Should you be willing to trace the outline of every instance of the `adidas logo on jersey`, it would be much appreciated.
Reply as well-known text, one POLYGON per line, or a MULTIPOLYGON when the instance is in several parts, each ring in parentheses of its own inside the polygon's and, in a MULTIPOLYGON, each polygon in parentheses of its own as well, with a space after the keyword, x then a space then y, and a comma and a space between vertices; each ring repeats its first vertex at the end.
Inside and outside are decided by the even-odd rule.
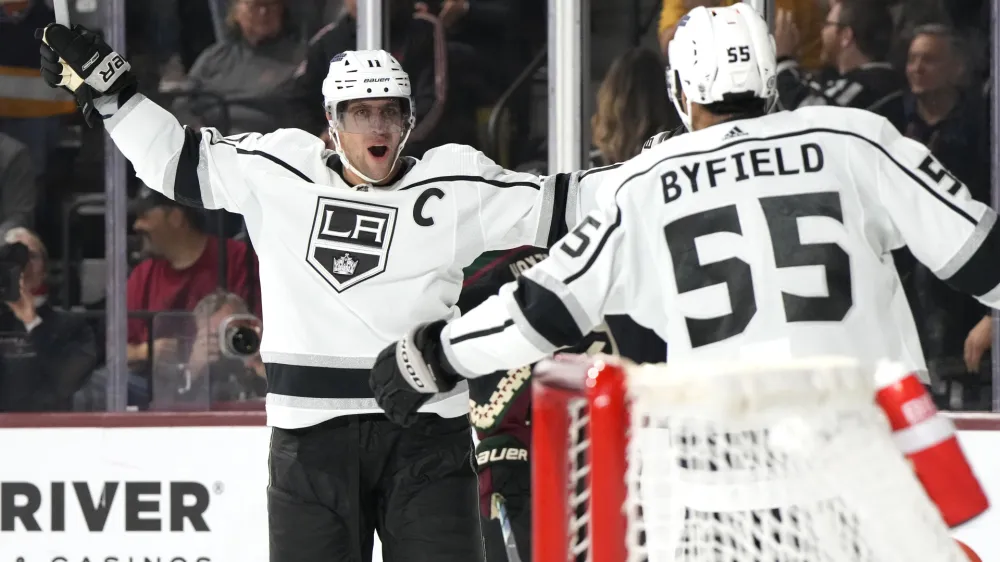
POLYGON ((741 128, 737 126, 730 130, 723 138, 723 140, 727 140, 748 135, 741 128))

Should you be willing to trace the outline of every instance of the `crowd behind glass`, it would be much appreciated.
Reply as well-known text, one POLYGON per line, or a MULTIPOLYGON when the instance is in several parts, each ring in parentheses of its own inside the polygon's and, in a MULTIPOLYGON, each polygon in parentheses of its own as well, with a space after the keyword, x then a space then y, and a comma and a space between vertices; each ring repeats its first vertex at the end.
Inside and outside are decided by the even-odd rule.
MULTIPOLYGON (((83 125, 71 100, 34 83, 38 55, 33 30, 54 19, 45 0, 1 0, 0 9, 0 115, 0 236, 0 293, 8 293, 0 310, 0 411, 88 411, 105 409, 103 133, 83 125), (18 279, 4 279, 4 262, 14 261, 23 272, 18 279)), ((779 107, 784 111, 815 103, 850 105, 882 113, 907 135, 925 144, 982 202, 990 201, 989 3, 979 0, 777 0, 776 42, 779 61, 779 107)), ((261 407, 266 387, 257 345, 263 324, 255 255, 239 216, 184 208, 144 186, 129 173, 128 404, 136 410, 195 410, 261 407)), ((330 58, 356 46, 356 0, 135 0, 126 3, 127 52, 145 93, 174 112, 184 125, 217 127, 226 134, 303 127, 329 142, 320 91, 330 58)), ((547 138, 545 43, 547 5, 539 0, 387 0, 389 49, 411 75, 417 124, 404 153, 418 157, 430 147, 452 142, 474 145, 507 168, 545 172, 547 138)), ((637 154, 647 138, 680 125, 664 82, 665 50, 680 17, 692 7, 729 4, 732 0, 636 0, 637 29, 597 30, 622 36, 615 56, 594 66, 596 97, 592 119, 592 166, 621 162, 637 154)), ((991 325, 985 308, 942 283, 903 251, 894 256, 914 313, 939 407, 982 411, 990 408, 991 325)), ((594 11, 624 11, 622 0, 590 0, 594 11)), ((493 257, 484 255, 467 273, 493 257)))

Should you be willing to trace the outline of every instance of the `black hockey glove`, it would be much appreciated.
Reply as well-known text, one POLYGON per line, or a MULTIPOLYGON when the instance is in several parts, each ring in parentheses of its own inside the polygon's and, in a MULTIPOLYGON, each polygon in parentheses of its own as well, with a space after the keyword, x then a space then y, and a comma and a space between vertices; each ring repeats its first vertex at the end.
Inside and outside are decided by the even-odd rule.
POLYGON ((512 520, 517 519, 530 508, 531 474, 531 466, 529 461, 528 448, 517 438, 507 433, 489 437, 480 442, 476 450, 476 467, 479 479, 480 508, 482 516, 494 519, 498 518, 493 498, 496 494, 502 497, 506 507, 508 517, 512 520))
POLYGON ((88 125, 92 127, 94 120, 100 118, 94 104, 96 98, 120 94, 117 101, 119 108, 135 92, 137 82, 130 70, 129 63, 96 34, 81 26, 75 25, 71 28, 55 23, 36 31, 36 37, 43 40, 40 50, 42 78, 52 87, 61 87, 74 95, 88 125))
POLYGON ((404 427, 412 425, 417 419, 417 410, 436 393, 451 391, 461 378, 447 362, 440 345, 440 334, 447 322, 442 320, 416 327, 401 340, 387 347, 379 354, 370 373, 370 386, 377 402, 390 420, 404 427))

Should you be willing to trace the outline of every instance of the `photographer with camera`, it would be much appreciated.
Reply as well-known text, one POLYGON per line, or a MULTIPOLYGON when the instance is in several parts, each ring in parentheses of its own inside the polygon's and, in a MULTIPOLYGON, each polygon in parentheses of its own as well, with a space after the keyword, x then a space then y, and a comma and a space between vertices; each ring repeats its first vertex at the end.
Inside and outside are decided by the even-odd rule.
POLYGON ((69 411, 72 406, 72 397, 95 368, 97 353, 94 335, 84 319, 53 309, 43 297, 36 294, 45 281, 47 253, 39 238, 26 228, 16 227, 6 232, 0 251, 0 295, 5 305, 0 308, 0 412, 28 412, 69 411))
POLYGON ((259 353, 261 326, 259 318, 251 313, 245 301, 237 295, 223 290, 217 290, 203 298, 193 309, 196 330, 184 368, 180 372, 167 369, 155 375, 161 378, 154 392, 154 407, 173 406, 186 402, 196 402, 205 397, 211 402, 223 402, 262 399, 266 393, 266 382, 264 368, 259 353), (165 395, 164 389, 171 389, 170 395, 165 395))

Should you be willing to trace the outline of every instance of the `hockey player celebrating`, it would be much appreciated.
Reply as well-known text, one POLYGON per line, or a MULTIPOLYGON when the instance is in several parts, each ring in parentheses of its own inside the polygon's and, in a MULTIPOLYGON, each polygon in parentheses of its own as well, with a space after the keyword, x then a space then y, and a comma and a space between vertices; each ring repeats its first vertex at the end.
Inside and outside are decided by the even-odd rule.
POLYGON ((550 257, 524 273, 517 282, 458 319, 424 324, 381 353, 370 376, 378 397, 392 418, 403 421, 434 392, 445 392, 461 380, 536 361, 560 346, 574 343, 611 311, 624 311, 668 341, 671 361, 844 355, 870 361, 907 356, 892 292, 900 285, 888 252, 906 245, 919 260, 945 281, 992 307, 1000 306, 1000 239, 993 210, 971 199, 968 189, 945 170, 924 146, 904 137, 884 118, 858 109, 817 107, 767 114, 774 97, 775 51, 765 23, 746 3, 724 8, 696 8, 681 20, 670 48, 670 92, 690 133, 664 141, 607 175, 598 193, 598 207, 550 251, 550 257))
POLYGON ((323 91, 335 151, 327 151, 321 139, 299 130, 223 137, 216 129, 183 128, 171 114, 139 93, 128 63, 100 38, 82 27, 53 24, 44 29, 41 71, 48 84, 72 91, 88 121, 102 120, 111 137, 147 185, 184 204, 242 214, 259 257, 263 310, 268 326, 260 348, 268 379, 267 413, 272 432, 268 497, 271 562, 333 562, 371 559, 374 529, 380 534, 386 562, 467 562, 483 559, 468 420, 468 396, 462 384, 410 410, 405 430, 384 418, 369 386, 368 373, 379 351, 414 325, 456 316, 463 268, 483 252, 526 245, 547 246, 581 218, 581 182, 598 182, 602 172, 542 177, 505 171, 471 147, 451 145, 430 151, 420 160, 399 157, 414 123, 409 79, 396 60, 384 51, 346 52, 333 58, 323 91))

